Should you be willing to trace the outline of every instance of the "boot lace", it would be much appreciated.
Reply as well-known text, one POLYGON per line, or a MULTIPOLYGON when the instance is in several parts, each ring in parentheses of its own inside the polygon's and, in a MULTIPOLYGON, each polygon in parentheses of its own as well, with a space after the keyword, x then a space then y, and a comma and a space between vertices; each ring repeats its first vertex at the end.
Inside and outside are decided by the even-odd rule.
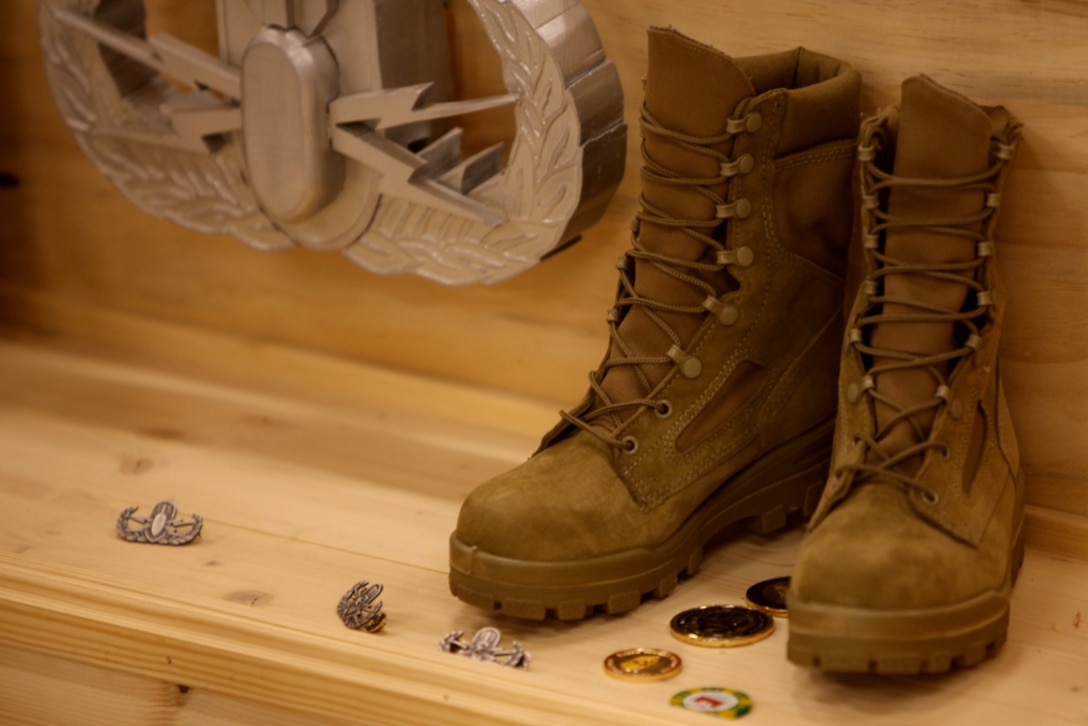
POLYGON ((863 214, 865 221, 863 239, 871 270, 862 288, 868 302, 869 312, 858 319, 856 327, 847 332, 847 344, 862 354, 862 360, 883 361, 869 365, 863 378, 848 385, 847 399, 856 404, 866 396, 889 407, 895 413, 871 432, 859 432, 854 439, 874 455, 863 462, 843 465, 835 470, 838 477, 849 471, 855 472, 855 481, 878 478, 918 492, 929 504, 936 504, 940 496, 900 468, 904 462, 933 448, 944 458, 951 456, 946 446, 930 439, 932 429, 926 432, 916 418, 919 413, 946 405, 953 406, 952 415, 958 415, 942 365, 949 361, 948 371, 954 370, 958 360, 975 354, 981 342, 979 322, 994 303, 993 292, 981 281, 989 278, 981 272, 993 256, 992 222, 1000 202, 997 179, 1013 152, 1013 144, 996 143, 993 166, 976 175, 953 179, 924 179, 900 177, 883 171, 876 162, 881 140, 875 137, 858 148, 861 165, 863 214), (914 219, 892 216, 881 202, 893 188, 984 192, 985 202, 980 212, 959 217, 914 219), (922 229, 929 233, 969 238, 976 242, 975 259, 963 262, 915 264, 893 258, 884 252, 881 241, 889 230, 922 229), (951 323, 961 325, 963 344, 954 349, 926 356, 871 345, 866 332, 881 323, 951 323), (884 294, 882 282, 894 275, 920 275, 930 279, 963 284, 969 288, 967 301, 962 310, 949 310, 918 300, 884 294), (935 383, 934 397, 907 407, 880 393, 874 381, 879 373, 912 368, 928 371, 935 383), (918 443, 889 454, 879 443, 893 429, 904 421, 910 426, 918 443), (885 303, 905 307, 909 311, 892 314, 883 312, 885 303))
POLYGON ((729 202, 712 188, 727 184, 735 176, 748 173, 754 166, 754 158, 748 153, 734 159, 714 148, 743 133, 756 132, 763 121, 755 111, 728 121, 725 133, 706 137, 685 134, 661 125, 643 105, 640 122, 644 138, 641 149, 645 176, 654 182, 695 191, 713 202, 716 217, 708 219, 683 219, 674 217, 648 201, 644 192, 640 195, 640 208, 632 221, 631 249, 618 260, 619 288, 613 308, 607 313, 610 337, 620 355, 610 355, 589 377, 591 391, 600 405, 580 414, 562 411, 561 416, 567 422, 595 436, 611 446, 632 454, 639 446, 634 436, 616 437, 617 425, 609 426, 607 420, 627 412, 650 408, 664 418, 672 412, 669 402, 652 398, 653 386, 642 367, 648 365, 673 364, 688 378, 696 378, 702 371, 701 361, 683 350, 684 343, 678 334, 661 316, 661 312, 701 315, 714 314, 726 325, 735 321, 735 309, 720 303, 719 296, 725 293, 697 275, 721 272, 731 265, 749 266, 753 259, 752 251, 746 247, 731 251, 713 235, 727 219, 748 217, 752 210, 749 200, 744 198, 729 202), (707 297, 700 305, 682 305, 664 302, 641 294, 635 290, 633 261, 647 261, 663 273, 704 293, 707 297), (719 174, 712 177, 683 176, 656 162, 647 152, 645 141, 647 134, 668 139, 686 149, 715 159, 719 165, 719 174), (712 251, 712 262, 674 257, 648 249, 641 241, 639 231, 643 222, 680 230, 712 251), (620 332, 620 324, 628 309, 640 307, 647 316, 671 341, 671 347, 661 356, 638 356, 620 332), (626 400, 613 400, 602 385, 607 373, 616 367, 630 367, 637 377, 643 392, 642 397, 626 400))

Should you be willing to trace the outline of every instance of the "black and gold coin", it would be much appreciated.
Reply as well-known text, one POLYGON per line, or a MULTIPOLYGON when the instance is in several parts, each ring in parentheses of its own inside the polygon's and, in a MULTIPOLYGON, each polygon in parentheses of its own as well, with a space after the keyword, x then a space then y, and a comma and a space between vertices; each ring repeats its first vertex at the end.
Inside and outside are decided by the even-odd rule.
POLYGON ((644 682, 665 680, 678 675, 683 664, 679 656, 669 651, 647 648, 636 648, 613 653, 604 660, 604 668, 607 674, 617 679, 644 682))
POLYGON ((731 605, 709 605, 683 611, 672 618, 670 628, 672 635, 683 642, 708 647, 732 647, 754 643, 767 637, 774 631, 774 622, 771 616, 761 611, 746 607, 731 605))
POLYGON ((749 587, 746 593, 746 600, 752 607, 773 616, 782 617, 788 617, 787 603, 786 599, 791 579, 787 576, 763 581, 749 587))

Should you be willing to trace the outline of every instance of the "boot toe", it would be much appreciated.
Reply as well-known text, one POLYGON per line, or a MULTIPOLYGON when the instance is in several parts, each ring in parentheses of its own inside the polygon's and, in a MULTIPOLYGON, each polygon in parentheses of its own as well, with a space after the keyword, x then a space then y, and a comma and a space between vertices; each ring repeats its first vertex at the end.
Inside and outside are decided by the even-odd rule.
POLYGON ((882 610, 897 610, 932 607, 966 600, 1000 585, 1003 575, 998 563, 980 562, 979 549, 953 539, 915 514, 904 492, 891 485, 868 484, 861 487, 806 536, 798 555, 791 581, 791 596, 805 603, 882 610))
POLYGON ((588 436, 574 436, 539 453, 519 466, 482 484, 467 497, 460 511, 455 536, 462 544, 495 556, 518 560, 545 562, 572 561, 606 555, 630 545, 634 534, 627 525, 637 511, 626 488, 609 464, 609 457, 601 452, 605 445, 588 436))

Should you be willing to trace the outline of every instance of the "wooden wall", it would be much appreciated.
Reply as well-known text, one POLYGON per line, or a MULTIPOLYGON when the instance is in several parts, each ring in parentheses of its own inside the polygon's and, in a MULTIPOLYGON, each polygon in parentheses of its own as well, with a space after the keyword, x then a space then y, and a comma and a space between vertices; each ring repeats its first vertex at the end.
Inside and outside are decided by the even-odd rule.
MULTIPOLYGON (((1025 140, 1007 190, 998 255, 1011 297, 1003 348, 1010 402, 1029 475, 1030 503, 1088 517, 1088 134, 1088 3, 1083 0, 923 0, 903 4, 871 0, 764 0, 758 4, 712 0, 582 0, 595 19, 607 53, 620 67, 630 128, 628 174, 605 219, 578 244, 517 278, 492 287, 446 288, 415 277, 377 278, 336 254, 302 250, 258 253, 234 239, 191 233, 134 209, 84 158, 55 111, 38 52, 34 2, 5 3, 5 40, 0 53, 0 263, 0 319, 35 331, 154 350, 155 339, 126 339, 116 321, 126 316, 209 329, 254 340, 298 346, 363 362, 569 404, 578 398, 605 345, 604 313, 615 289, 614 260, 628 243, 627 225, 637 201, 637 112, 646 62, 645 27, 667 24, 734 55, 747 55, 804 45, 849 61, 864 73, 866 109, 894 101, 901 79, 921 72, 983 103, 1003 103, 1025 123, 1025 140)), ((499 91, 502 84, 493 58, 477 50, 486 43, 466 0, 451 0, 458 60, 458 82, 465 96, 499 91)), ((152 23, 192 42, 214 47, 214 0, 148 0, 152 23)), ((479 144, 511 132, 504 124, 477 120, 468 127, 470 143, 479 144)))

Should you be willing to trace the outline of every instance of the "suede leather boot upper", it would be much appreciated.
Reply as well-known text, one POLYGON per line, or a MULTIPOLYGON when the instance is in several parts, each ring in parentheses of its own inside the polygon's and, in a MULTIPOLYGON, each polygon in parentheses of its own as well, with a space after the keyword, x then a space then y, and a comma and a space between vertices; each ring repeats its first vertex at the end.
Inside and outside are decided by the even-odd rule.
POLYGON ((451 590, 463 600, 521 618, 581 618, 597 606, 616 613, 637 606, 645 593, 668 594, 681 571, 695 571, 706 539, 732 522, 749 518, 762 530, 783 526, 788 511, 815 506, 826 471, 835 400, 846 255, 852 224, 851 181, 859 112, 859 75, 843 63, 803 49, 735 60, 666 28, 649 32, 649 64, 642 117, 643 141, 642 197, 631 248, 619 261, 620 283, 614 307, 608 312, 609 347, 584 400, 563 418, 528 462, 480 486, 465 500, 451 543, 451 590))
POLYGON ((937 672, 979 661, 1005 639, 1009 590, 1023 552, 1019 537, 1023 508, 1017 445, 1005 401, 997 354, 1005 298, 995 278, 993 233, 1004 178, 1018 135, 1018 126, 1003 108, 985 109, 921 76, 903 83, 902 104, 865 123, 859 149, 862 171, 864 242, 870 267, 848 322, 831 478, 798 555, 789 592, 791 660, 832 670, 895 673, 937 672))

